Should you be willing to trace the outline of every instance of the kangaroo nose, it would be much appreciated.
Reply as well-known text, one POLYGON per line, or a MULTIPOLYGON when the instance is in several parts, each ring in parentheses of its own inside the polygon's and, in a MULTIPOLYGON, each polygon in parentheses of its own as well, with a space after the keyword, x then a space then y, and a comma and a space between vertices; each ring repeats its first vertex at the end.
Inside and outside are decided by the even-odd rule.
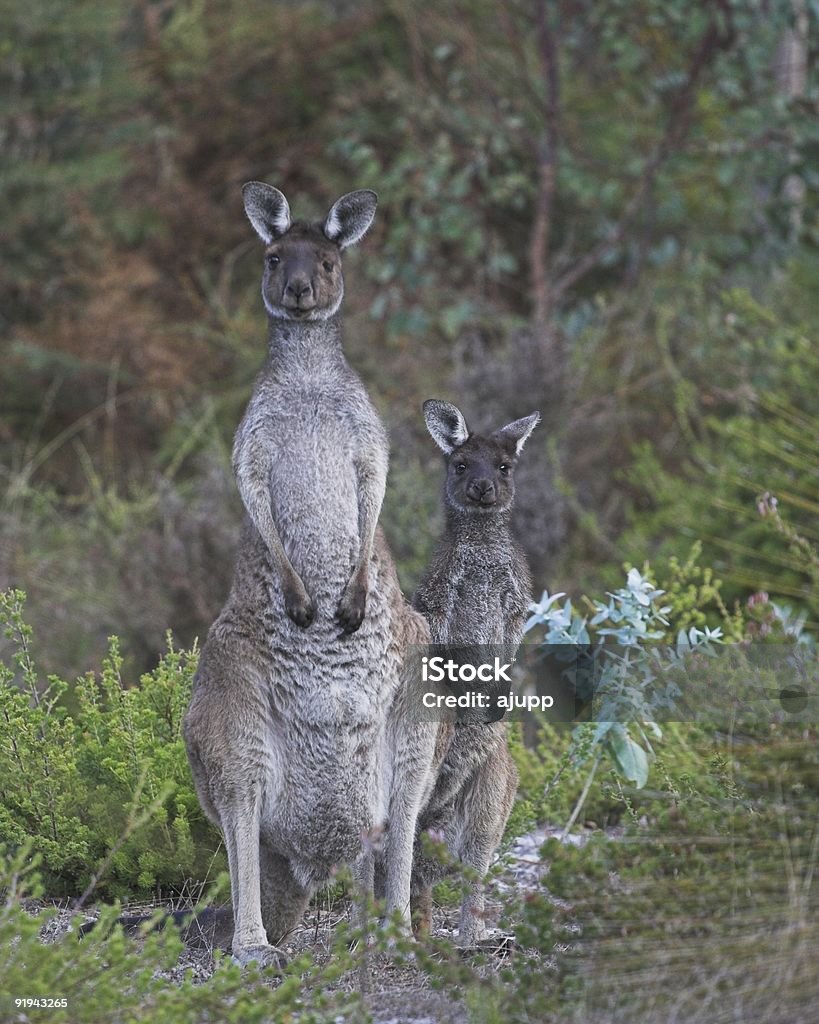
POLYGON ((286 289, 287 293, 291 295, 298 300, 304 295, 309 295, 312 291, 312 286, 309 280, 305 277, 296 277, 289 281, 286 289))
POLYGON ((496 496, 494 483, 489 479, 471 481, 467 489, 467 496, 472 500, 481 504, 489 505, 494 503, 496 496))

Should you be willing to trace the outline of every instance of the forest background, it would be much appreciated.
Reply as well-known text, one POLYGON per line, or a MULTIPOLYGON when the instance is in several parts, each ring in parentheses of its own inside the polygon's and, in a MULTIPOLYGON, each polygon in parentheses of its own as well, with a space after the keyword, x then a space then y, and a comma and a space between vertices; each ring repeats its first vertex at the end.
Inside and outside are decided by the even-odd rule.
POLYGON ((794 550, 793 531, 809 544, 819 538, 816 321, 819 316, 819 141, 816 4, 805 0, 415 2, 260 3, 255 0, 56 0, 20 4, 4 0, 0 114, 0 232, 4 238, 0 285, 0 585, 24 588, 43 669, 70 676, 102 662, 109 634, 117 633, 134 669, 153 667, 169 628, 183 646, 204 635, 227 593, 241 518, 229 461, 232 435, 266 351, 259 246, 241 209, 240 185, 253 178, 282 188, 298 216, 321 216, 336 195, 360 186, 381 194, 376 226, 347 262, 346 346, 391 431, 392 463, 382 520, 410 594, 439 528, 440 459, 424 428, 419 405, 430 395, 454 400, 476 428, 489 429, 539 408, 543 418, 519 471, 517 529, 534 569, 536 589, 599 593, 621 578, 623 563, 663 568, 699 543, 729 608, 762 591, 817 620, 816 564, 794 550))
MULTIPOLYGON (((345 259, 345 345, 390 430, 392 457, 382 521, 410 595, 440 530, 441 460, 420 415, 426 397, 454 400, 473 427, 486 431, 538 409, 543 416, 520 461, 515 521, 540 596, 528 639, 563 644, 614 637, 634 657, 614 693, 627 698, 627 717, 509 731, 522 780, 499 865, 538 862, 533 877, 506 890, 506 911, 522 949, 511 970, 468 975, 469 1020, 666 1021, 812 1024, 819 995, 814 953, 819 943, 819 763, 815 684, 792 690, 773 669, 748 722, 652 722, 663 668, 708 648, 717 629, 734 651, 772 649, 815 680, 819 561, 819 97, 818 0, 337 0, 0 0, 0 894, 0 973, 8 994, 67 993, 66 1019, 174 1021, 283 1019, 318 989, 338 1008, 353 988, 337 979, 353 966, 363 991, 368 943, 354 963, 340 924, 331 956, 317 941, 323 906, 347 909, 339 884, 317 898, 301 937, 315 969, 296 961, 272 1002, 223 963, 207 985, 169 986, 114 937, 42 945, 27 895, 57 899, 180 902, 225 895, 224 853, 194 794, 180 729, 201 641, 227 595, 243 515, 230 464, 232 438, 266 351, 261 248, 241 208, 241 184, 259 178, 284 190, 297 217, 321 217, 340 193, 367 186, 381 195, 374 229, 345 259)), ((423 968, 455 990, 466 977, 447 955, 423 968)), ((449 880, 435 890, 439 924, 460 900, 449 880)), ((409 989, 415 1007, 427 983, 409 989)))

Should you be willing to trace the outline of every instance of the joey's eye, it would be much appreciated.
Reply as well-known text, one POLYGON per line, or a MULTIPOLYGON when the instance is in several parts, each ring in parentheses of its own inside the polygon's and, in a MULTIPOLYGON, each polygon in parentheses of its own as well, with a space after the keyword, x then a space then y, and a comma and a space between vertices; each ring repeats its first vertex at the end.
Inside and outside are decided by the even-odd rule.
POLYGON ((323 268, 327 273, 331 273, 334 269, 334 264, 328 260, 324 260, 323 263, 323 268))
POLYGON ((504 463, 499 466, 499 470, 504 476, 508 475, 511 468, 509 464, 504 463))
POLYGON ((454 466, 456 474, 460 475, 464 473, 467 467, 464 463, 459 463, 454 466))
POLYGON ((280 257, 275 253, 269 253, 266 258, 268 266, 274 267, 280 263, 280 257))

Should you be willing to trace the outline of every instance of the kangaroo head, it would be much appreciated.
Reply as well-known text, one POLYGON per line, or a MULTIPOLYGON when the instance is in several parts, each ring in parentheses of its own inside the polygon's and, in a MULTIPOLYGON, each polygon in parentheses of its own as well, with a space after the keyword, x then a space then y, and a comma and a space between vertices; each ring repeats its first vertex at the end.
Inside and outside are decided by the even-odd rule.
POLYGON ((446 457, 447 473, 445 488, 445 501, 449 508, 472 514, 487 514, 510 508, 514 497, 514 471, 521 449, 541 417, 538 412, 512 422, 488 435, 471 433, 461 412, 457 407, 447 402, 431 399, 423 403, 424 415, 429 432, 446 457))
POLYGON ((377 197, 372 190, 359 190, 344 195, 333 204, 323 222, 311 223, 291 220, 289 203, 278 189, 260 182, 249 182, 243 186, 244 207, 248 218, 265 245, 265 265, 262 282, 262 297, 269 315, 278 319, 301 321, 327 320, 339 310, 344 292, 341 264, 341 251, 360 240, 371 224, 375 213, 377 197))

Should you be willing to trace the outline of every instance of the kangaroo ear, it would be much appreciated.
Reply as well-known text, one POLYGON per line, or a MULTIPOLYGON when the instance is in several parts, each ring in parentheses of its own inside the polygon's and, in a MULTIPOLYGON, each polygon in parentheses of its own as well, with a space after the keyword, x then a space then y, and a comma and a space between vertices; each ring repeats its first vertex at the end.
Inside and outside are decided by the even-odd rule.
POLYGON ((242 188, 245 212, 260 238, 267 244, 287 232, 291 224, 291 217, 289 205, 283 193, 271 186, 264 183, 252 181, 245 184, 242 188))
POLYGON ((342 250, 360 240, 372 224, 377 204, 377 195, 374 191, 365 189, 351 192, 338 199, 331 208, 323 225, 324 234, 342 250))
POLYGON ((494 432, 493 437, 499 440, 512 450, 516 456, 520 454, 528 438, 540 419, 540 413, 536 412, 526 417, 514 421, 494 432))
POLYGON ((468 439, 469 431, 463 415, 457 407, 447 402, 431 399, 423 402, 423 411, 427 427, 431 435, 441 450, 448 456, 468 439))

